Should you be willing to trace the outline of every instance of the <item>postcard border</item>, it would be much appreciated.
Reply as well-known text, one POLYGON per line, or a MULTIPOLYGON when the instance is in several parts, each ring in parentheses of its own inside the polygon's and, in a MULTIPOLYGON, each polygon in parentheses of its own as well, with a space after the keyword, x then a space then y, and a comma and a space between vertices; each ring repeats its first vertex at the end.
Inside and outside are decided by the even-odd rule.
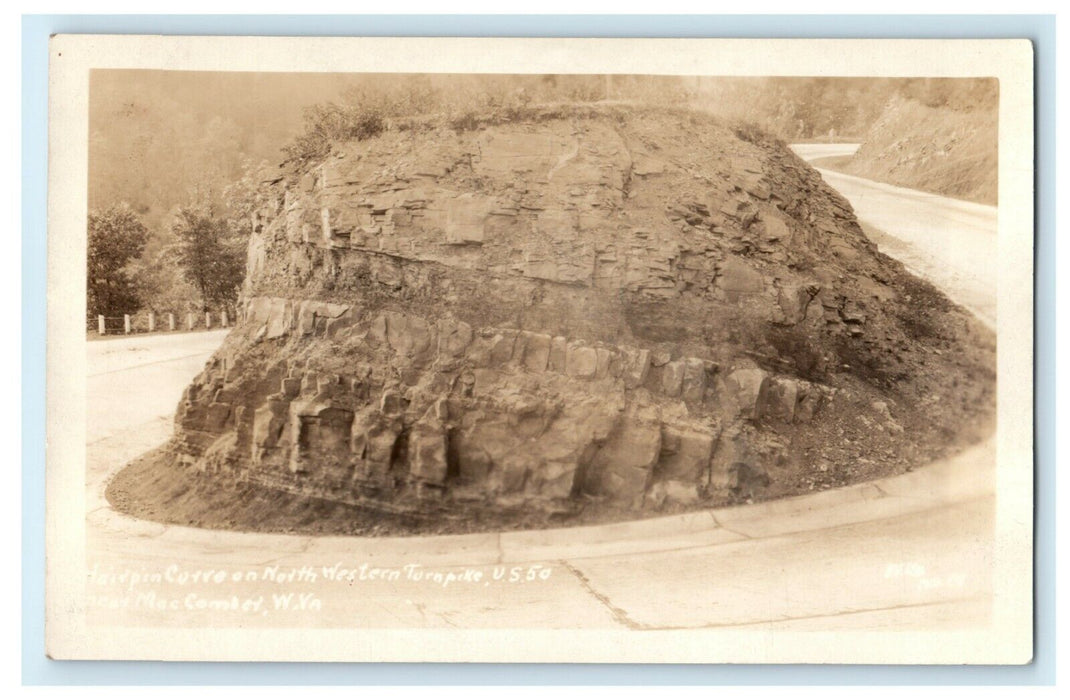
MULTIPOLYGON (((24 19, 24 164, 25 188, 23 194, 24 312, 23 335, 24 378, 23 541, 24 611, 43 610, 43 531, 44 457, 42 448, 44 440, 43 402, 44 396, 44 213, 45 207, 43 153, 47 153, 47 137, 42 132, 47 106, 42 75, 47 75, 47 49, 39 50, 49 33, 71 31, 71 24, 94 25, 89 31, 131 31, 147 33, 184 33, 200 21, 194 33, 270 34, 274 33, 323 35, 323 25, 311 32, 280 17, 246 17, 227 26, 227 18, 185 17, 178 19, 179 28, 167 26, 170 18, 122 17, 122 28, 107 24, 107 18, 31 17, 24 19)), ((1053 452, 1051 443, 1045 444, 1044 437, 1052 437, 1054 391, 1038 381, 1035 399, 1037 410, 1036 542, 1037 552, 1036 648, 1038 653, 1029 673, 1010 668, 990 669, 999 672, 998 682, 1009 682, 1008 676, 1020 675, 1020 682, 1045 682, 1037 676, 1043 666, 1053 679, 1053 665, 1044 666, 1041 650, 1046 647, 1042 634, 1050 629, 1041 610, 1047 594, 1052 604, 1054 596, 1050 581, 1054 565, 1052 520, 1054 489, 1044 487, 1053 483, 1053 452)), ((1051 172, 1055 155, 1049 149, 1040 147, 1044 138, 1049 145, 1055 117, 1049 91, 1047 98, 1039 88, 1036 96, 1038 161, 1037 203, 1036 367, 1039 376, 1054 365, 1052 355, 1043 353, 1051 347, 1052 329, 1054 262, 1050 253, 1054 234, 1051 172)), ((918 669, 852 666, 796 667, 784 665, 771 676, 768 667, 726 668, 714 682, 848 682, 854 681, 919 682, 919 677, 902 678, 902 671, 937 673, 936 678, 925 678, 923 682, 938 682, 964 672, 960 682, 984 683, 985 666, 962 669, 918 669), (778 677, 791 669, 805 677, 778 677), (838 674, 835 678, 819 678, 828 671, 838 674)), ((745 36, 756 29, 761 18, 689 18, 685 32, 677 23, 675 32, 661 33, 652 23, 658 18, 567 18, 539 17, 538 21, 555 30, 541 35, 629 36, 641 24, 641 34, 667 36, 683 35, 696 36, 703 23, 719 36, 745 36)), ((66 683, 89 682, 137 684, 151 680, 144 676, 138 681, 137 665, 129 662, 99 662, 89 665, 57 664, 38 657, 43 647, 43 629, 35 629, 33 616, 25 614, 23 632, 23 682, 66 683), (66 667, 61 673, 55 666, 66 667)), ((935 31, 946 31, 948 24, 937 17, 905 17, 799 18, 810 21, 790 22, 796 37, 807 31, 830 37, 829 22, 840 22, 837 32, 852 26, 851 36, 924 36, 926 23, 935 31), (824 22, 824 31, 813 22, 814 18, 824 22)), ((982 23, 989 34, 1032 37, 1036 51, 1037 85, 1050 84, 1049 72, 1041 73, 1053 50, 1053 22, 1050 18, 1024 17, 972 17, 968 23, 978 37, 987 35, 977 31, 982 23)), ((184 682, 221 682, 218 664, 183 664, 180 676, 157 669, 152 672, 151 682, 179 681, 184 682), (203 666, 208 675, 199 677, 196 666, 203 666)), ((235 675, 225 682, 258 683, 283 683, 288 682, 260 664, 228 665, 235 675)), ((338 18, 303 18, 329 22, 335 35, 351 20, 359 20, 360 33, 368 35, 373 19, 382 34, 401 33, 398 23, 390 30, 389 18, 338 18)), ((371 671, 360 682, 381 682, 386 671, 397 681, 413 682, 399 664, 362 664, 362 671, 371 671), (377 672, 370 669, 385 666, 377 672)), ((508 18, 483 17, 476 31, 497 27, 493 35, 516 34, 516 22, 508 32, 508 18)), ((461 25, 435 18, 435 34, 450 35, 471 34, 474 27, 461 25)), ((689 667, 648 665, 631 667, 627 677, 646 669, 660 675, 673 670, 687 676, 689 667)), ((319 682, 353 682, 351 668, 342 679, 318 666, 319 682)), ((445 676, 424 675, 419 682, 456 682, 459 678, 455 667, 445 676)), ((788 36, 769 27, 785 21, 784 17, 766 18, 764 37, 788 36)), ((520 672, 516 682, 531 682, 536 680, 528 665, 512 665, 520 672)), ((539 665, 537 683, 553 682, 553 666, 539 665)), ((711 682, 708 669, 698 677, 674 679, 674 682, 711 682)), ((523 19, 525 33, 539 31, 531 25, 533 18, 523 19)), ((467 664, 463 675, 479 672, 478 665, 467 664)), ((613 666, 613 682, 621 682, 620 666, 613 666)), ((604 673, 608 665, 591 665, 582 667, 596 673, 601 666, 604 673)), ((963 22, 956 17, 956 35, 962 37, 963 22)), ((414 18, 393 18, 395 23, 402 19, 411 31, 414 18)), ((568 666, 569 679, 575 681, 576 666, 568 666)), ((467 682, 480 682, 476 677, 467 682)))

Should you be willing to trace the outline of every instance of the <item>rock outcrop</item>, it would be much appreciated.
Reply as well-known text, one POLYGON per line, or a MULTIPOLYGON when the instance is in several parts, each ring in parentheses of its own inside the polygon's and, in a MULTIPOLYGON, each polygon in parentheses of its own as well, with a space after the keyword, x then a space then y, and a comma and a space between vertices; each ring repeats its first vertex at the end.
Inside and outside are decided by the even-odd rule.
POLYGON ((186 393, 179 408, 173 449, 185 466, 205 472, 227 472, 263 486, 390 510, 447 513, 454 505, 561 510, 594 499, 632 509, 763 494, 785 471, 822 453, 819 437, 858 419, 849 405, 879 405, 879 421, 901 427, 879 439, 900 439, 903 408, 925 388, 911 385, 910 365, 926 340, 902 320, 910 315, 892 282, 904 273, 867 240, 847 203, 781 143, 736 133, 705 115, 604 106, 551 112, 520 122, 458 132, 442 127, 389 131, 371 140, 336 144, 325 160, 288 173, 273 185, 274 200, 255 214, 239 325, 186 393))
POLYGON ((998 198, 998 101, 993 87, 991 97, 978 100, 968 108, 932 105, 901 97, 889 100, 879 118, 868 128, 857 154, 823 165, 865 178, 995 206, 998 198))

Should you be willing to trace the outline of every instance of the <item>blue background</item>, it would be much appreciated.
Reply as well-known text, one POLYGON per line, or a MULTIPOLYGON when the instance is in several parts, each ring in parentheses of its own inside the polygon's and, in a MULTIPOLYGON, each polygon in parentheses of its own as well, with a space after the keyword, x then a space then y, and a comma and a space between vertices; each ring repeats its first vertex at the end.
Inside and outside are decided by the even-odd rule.
POLYGON ((967 16, 954 15, 606 16, 445 15, 441 16, 54 15, 22 17, 22 50, 23 394, 22 671, 24 684, 247 684, 692 684, 1054 684, 1055 675, 1055 444, 1054 440, 1055 238, 1054 176, 1055 76, 1055 18, 1049 15, 967 16), (308 674, 309 664, 259 663, 55 662, 44 656, 45 355, 47 95, 48 36, 55 33, 364 36, 743 37, 876 38, 1030 38, 1035 44, 1037 188, 1035 350, 1036 421, 1035 655, 1033 664, 1018 667, 685 665, 387 664, 319 664, 308 674))

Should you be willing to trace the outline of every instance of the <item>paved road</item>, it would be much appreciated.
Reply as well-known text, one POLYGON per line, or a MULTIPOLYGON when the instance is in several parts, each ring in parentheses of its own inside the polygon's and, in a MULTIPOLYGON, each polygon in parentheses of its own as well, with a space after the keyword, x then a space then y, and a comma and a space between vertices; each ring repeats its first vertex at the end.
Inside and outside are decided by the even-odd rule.
MULTIPOLYGON (((932 281, 955 301, 973 312, 993 329, 996 323, 997 247, 997 208, 876 182, 818 167, 824 179, 848 199, 867 232, 882 251, 902 261, 915 273, 932 281)), ((791 146, 804 160, 813 161, 832 156, 850 155, 857 150, 859 144, 799 144, 791 146)))
MULTIPOLYGON (((164 441, 171 431, 171 415, 183 389, 224 336, 219 332, 98 341, 89 344, 88 549, 91 623, 145 626, 200 626, 368 628, 574 628, 648 630, 711 628, 806 631, 971 629, 990 618, 994 447, 991 439, 954 458, 894 479, 768 504, 594 528, 439 538, 321 538, 208 531, 132 520, 109 509, 102 496, 107 477, 128 460, 164 441)), ((886 197, 896 197, 892 191, 870 183, 886 197)), ((915 193, 909 202, 930 200, 915 193)))
POLYGON ((138 425, 149 417, 170 419, 188 381, 199 372, 208 357, 219 346, 228 331, 226 330, 165 335, 133 336, 87 342, 88 394, 93 402, 87 417, 88 441, 92 443, 138 425), (188 380, 176 384, 176 377, 188 380))

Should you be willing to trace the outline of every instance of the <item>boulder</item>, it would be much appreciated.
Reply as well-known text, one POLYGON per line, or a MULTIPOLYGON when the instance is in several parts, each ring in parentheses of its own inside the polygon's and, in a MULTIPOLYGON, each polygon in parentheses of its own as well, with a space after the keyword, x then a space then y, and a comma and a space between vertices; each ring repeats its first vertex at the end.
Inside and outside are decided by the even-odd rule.
POLYGON ((629 348, 623 351, 624 356, 623 363, 623 376, 625 387, 630 390, 641 386, 645 383, 651 364, 650 351, 646 349, 637 350, 629 348))
POLYGON ((484 242, 486 222, 491 210, 494 206, 494 201, 469 193, 465 193, 449 201, 446 210, 445 237, 445 243, 452 245, 479 245, 484 242))
POLYGON ((374 407, 368 405, 354 416, 351 427, 350 450, 355 460, 356 466, 354 478, 359 481, 381 484, 386 483, 403 425, 400 418, 384 415, 374 407))
POLYGON ((570 376, 583 379, 595 378, 598 367, 598 355, 595 348, 577 344, 569 344, 565 360, 565 372, 570 376))
POLYGON ((399 358, 403 358, 417 365, 425 364, 433 360, 434 338, 433 326, 420 317, 402 314, 395 312, 386 312, 383 316, 386 327, 386 341, 399 358))
POLYGON ((659 411, 653 406, 643 406, 632 404, 603 446, 598 450, 587 469, 583 490, 589 493, 619 499, 628 500, 642 495, 650 480, 653 467, 657 463, 661 447, 661 432, 659 411))
POLYGON ((440 406, 432 406, 422 418, 414 425, 409 434, 408 444, 409 474, 419 482, 439 486, 444 485, 448 474, 447 441, 445 428, 439 416, 440 406))
POLYGON ((608 376, 610 371, 610 367, 615 355, 608 349, 604 347, 595 347, 596 357, 596 369, 595 376, 600 379, 608 376))
POLYGON ((779 242, 791 238, 791 230, 783 219, 775 215, 771 215, 762 219, 763 227, 763 238, 769 242, 779 242))
POLYGON ((226 427, 227 422, 231 415, 232 408, 230 404, 225 402, 214 402, 209 405, 205 421, 206 428, 213 432, 221 432, 226 427))
POLYGON ((739 369, 729 374, 725 379, 725 386, 726 392, 737 409, 738 415, 745 418, 753 418, 758 417, 757 406, 762 387, 769 374, 762 369, 739 369))
POLYGON ((660 480, 674 480, 686 483, 705 483, 716 438, 715 430, 688 426, 668 424, 662 425, 660 454, 654 472, 656 478, 660 480))
POLYGON ((674 397, 679 396, 683 387, 685 368, 685 363, 681 360, 669 362, 662 367, 661 374, 661 391, 667 396, 674 397))
POLYGON ((509 329, 505 329, 496 333, 490 341, 489 360, 490 367, 499 367, 511 361, 514 357, 518 335, 517 331, 509 329))
POLYGON ((757 401, 756 412, 758 417, 792 424, 795 418, 796 407, 801 395, 806 392, 800 390, 801 382, 797 380, 781 377, 769 377, 761 386, 760 394, 757 401))
POLYGON ((354 413, 347 408, 319 401, 291 402, 289 424, 292 430, 290 461, 290 471, 296 473, 314 472, 330 480, 348 479, 352 465, 351 454, 351 436, 354 413))
POLYGON ((647 503, 659 508, 666 505, 692 506, 700 500, 699 486, 694 483, 671 480, 657 482, 651 486, 644 499, 647 503))
POLYGON ((681 396, 687 403, 700 403, 704 400, 707 381, 706 363, 698 358, 685 358, 681 388, 681 396))
POLYGON ((450 319, 439 319, 438 324, 438 352, 440 356, 449 359, 461 357, 473 339, 473 331, 470 325, 464 322, 450 319))
POLYGON ((759 272, 739 258, 728 254, 720 264, 716 281, 718 288, 731 295, 737 296, 757 294, 764 291, 765 285, 764 277, 759 272))
POLYGON ((542 372, 546 370, 549 360, 552 339, 550 335, 521 331, 519 341, 522 346, 522 362, 529 371, 536 372, 542 372))
POLYGON ((264 457, 266 452, 278 446, 289 416, 289 401, 278 399, 270 399, 254 412, 253 429, 254 460, 258 461, 264 457))
POLYGON ((551 344, 548 361, 548 370, 555 372, 565 372, 567 361, 568 343, 566 338, 558 336, 552 339, 551 344))

